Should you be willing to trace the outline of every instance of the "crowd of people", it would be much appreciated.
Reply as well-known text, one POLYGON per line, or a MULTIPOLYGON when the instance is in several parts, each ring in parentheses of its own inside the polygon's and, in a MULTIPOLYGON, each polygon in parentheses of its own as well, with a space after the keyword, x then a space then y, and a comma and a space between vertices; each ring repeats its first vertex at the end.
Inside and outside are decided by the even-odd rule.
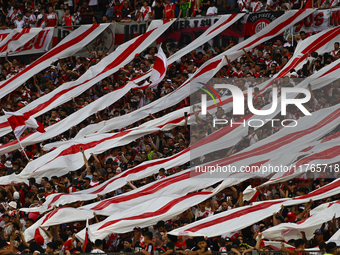
POLYGON ((77 25, 113 22, 150 21, 154 19, 161 19, 184 18, 206 16, 212 16, 220 14, 231 13, 244 12, 281 11, 303 8, 307 5, 310 7, 321 8, 332 8, 339 5, 339 1, 321 0, 297 0, 293 1, 289 0, 225 0, 221 1, 217 0, 156 0, 152 1, 144 0, 89 0, 69 0, 65 1, 49 0, 27 1, 29 0, 13 1, 0 0, 0 27, 2 30, 7 29, 19 28, 50 27, 65 26, 70 29, 77 25), (102 15, 101 19, 97 19, 96 12, 102 15))
MULTIPOLYGON (((227 126, 212 126, 211 122, 213 118, 237 120, 241 117, 225 111, 222 107, 218 107, 216 112, 208 114, 204 119, 194 106, 196 124, 176 127, 169 131, 160 131, 140 138, 124 146, 116 147, 98 155, 92 154, 89 160, 84 156, 84 166, 80 169, 63 176, 44 177, 39 180, 31 178, 28 185, 24 183, 0 186, 0 255, 16 253, 43 253, 52 254, 90 252, 96 253, 111 252, 139 252, 145 255, 151 255, 156 252, 168 254, 176 253, 186 255, 210 255, 213 251, 230 252, 241 255, 249 254, 254 249, 261 251, 271 251, 261 240, 261 232, 273 226, 287 222, 297 222, 307 218, 311 209, 323 203, 339 199, 339 195, 325 199, 282 209, 266 219, 235 233, 229 233, 227 228, 225 235, 207 239, 203 237, 193 238, 172 236, 167 234, 171 230, 212 215, 249 204, 248 200, 243 202, 243 191, 248 185, 257 186, 267 179, 252 179, 223 190, 215 196, 189 209, 172 219, 165 219, 152 226, 142 229, 137 226, 128 233, 113 233, 103 240, 98 240, 86 246, 75 238, 75 233, 86 227, 84 222, 73 222, 53 226, 48 229, 41 228, 49 237, 48 242, 38 235, 34 240, 26 242, 22 233, 44 215, 19 213, 20 208, 40 207, 49 195, 56 193, 69 193, 94 187, 113 177, 146 161, 169 157, 187 148, 218 130, 227 126)), ((132 90, 114 104, 93 115, 64 133, 46 141, 26 147, 25 151, 31 161, 49 152, 43 150, 43 145, 50 142, 65 141, 75 137, 80 130, 88 125, 128 114, 178 89, 206 61, 223 52, 227 48, 216 47, 212 49, 206 48, 188 53, 169 66, 164 80, 154 89, 132 90)), ((256 89, 253 97, 254 107, 258 109, 271 102, 272 98, 271 90, 260 93, 257 86, 280 71, 293 55, 297 44, 308 36, 302 31, 298 36, 289 36, 286 41, 281 37, 270 40, 253 49, 234 61, 230 61, 226 55, 229 64, 221 68, 210 82, 211 84, 229 82, 244 90, 252 86, 256 89)), ((102 51, 93 51, 87 58, 71 57, 59 60, 36 75, 0 101, 0 107, 6 111, 16 111, 35 100, 51 92, 66 82, 77 80, 81 76, 92 66, 100 62, 105 57, 102 51)), ((157 49, 152 47, 141 53, 130 63, 115 73, 96 84, 77 97, 35 118, 46 127, 54 124, 92 103, 99 98, 120 88, 130 80, 147 72, 152 68, 156 57, 157 49)), ((274 134, 283 128, 280 121, 273 126, 267 125, 256 130, 249 128, 249 134, 240 139, 239 143, 219 151, 207 154, 191 162, 168 169, 161 168, 157 174, 127 184, 120 189, 97 198, 95 201, 102 200, 125 193, 189 168, 191 163, 198 164, 230 156, 274 134)), ((268 186, 260 190, 259 201, 299 196, 308 193, 325 185, 339 176, 326 171, 322 175, 316 176, 311 173, 290 181, 268 186)), ((304 78, 310 76, 339 58, 340 54, 339 43, 335 42, 333 51, 322 54, 311 53, 302 69, 292 71, 286 76, 272 85, 278 88, 296 86, 304 78)), ((340 227, 338 219, 334 219, 315 231, 315 237, 311 240, 306 240, 303 234, 300 239, 288 241, 296 249, 282 251, 295 255, 306 248, 319 246, 320 250, 324 249, 329 253, 336 251, 333 243, 324 244, 340 227)), ((315 91, 311 91, 312 99, 304 106, 311 112, 338 104, 340 100, 340 80, 336 80, 315 91)), ((21 172, 28 162, 22 150, 18 150, 0 156, 0 176, 21 172)), ((15 75, 36 59, 33 58, 24 63, 6 57, 0 64, 1 75, 0 80, 3 81, 15 75)), ((188 105, 187 99, 177 104, 147 117, 119 130, 112 130, 112 132, 127 130, 180 109, 188 105)), ((291 106, 287 110, 290 119, 298 119, 303 116, 297 107, 291 106)), ((38 5, 42 13, 47 6, 52 14, 60 3, 52 2, 38 5)), ((0 138, 2 146, 16 139, 12 132, 0 138)), ((92 17, 93 3, 78 1, 84 8, 88 8, 87 15, 92 17)), ((78 8, 70 1, 63 3, 67 13, 78 8)), ((192 104, 199 101, 202 91, 198 90, 191 96, 192 104)), ((15 1, 2 6, 19 13, 15 1)), ((103 221, 106 216, 94 215, 93 223, 103 221)), ((92 203, 92 200, 68 205, 75 207, 92 203)), ((179 49, 165 48, 168 57, 179 49)), ((144 0, 142 8, 151 10, 148 2, 144 0)), ((220 96, 229 95, 227 90, 220 90, 220 96)), ((339 125, 326 136, 340 131, 339 125)), ((28 135, 35 130, 27 129, 22 136, 28 135)), ((24 8, 28 9, 29 1, 24 1, 24 8)), ((155 6, 159 7, 162 3, 157 0, 155 6)), ((235 44, 231 40, 228 49, 235 44)), ((31 8, 31 13, 35 13, 36 8, 31 8)), ((181 15, 186 12, 182 7, 181 15)), ((121 6, 118 0, 115 6, 121 6)))

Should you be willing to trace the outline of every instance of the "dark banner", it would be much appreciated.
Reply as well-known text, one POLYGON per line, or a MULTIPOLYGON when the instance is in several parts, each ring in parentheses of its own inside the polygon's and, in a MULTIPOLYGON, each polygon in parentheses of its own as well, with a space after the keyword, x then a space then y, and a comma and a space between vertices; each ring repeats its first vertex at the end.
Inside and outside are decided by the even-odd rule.
POLYGON ((263 29, 263 28, 276 19, 280 16, 284 14, 284 11, 277 11, 275 12, 266 12, 249 14, 248 18, 247 19, 245 33, 245 38, 247 38, 257 33, 263 29))

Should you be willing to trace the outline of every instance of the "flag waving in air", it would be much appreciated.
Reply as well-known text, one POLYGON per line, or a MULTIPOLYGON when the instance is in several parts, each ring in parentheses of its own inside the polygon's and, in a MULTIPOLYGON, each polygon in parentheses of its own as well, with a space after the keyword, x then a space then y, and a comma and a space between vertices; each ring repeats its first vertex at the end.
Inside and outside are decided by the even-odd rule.
POLYGON ((4 111, 6 117, 17 139, 19 139, 21 135, 25 130, 27 128, 33 128, 42 133, 46 132, 42 124, 38 122, 31 116, 26 116, 22 114, 14 112, 8 112, 4 111))
POLYGON ((160 46, 158 50, 158 53, 155 60, 152 71, 151 70, 150 81, 152 83, 146 83, 145 85, 141 86, 139 86, 134 83, 135 87, 134 89, 140 89, 153 88, 157 86, 164 78, 166 74, 167 68, 167 60, 166 56, 163 51, 161 45, 160 46))

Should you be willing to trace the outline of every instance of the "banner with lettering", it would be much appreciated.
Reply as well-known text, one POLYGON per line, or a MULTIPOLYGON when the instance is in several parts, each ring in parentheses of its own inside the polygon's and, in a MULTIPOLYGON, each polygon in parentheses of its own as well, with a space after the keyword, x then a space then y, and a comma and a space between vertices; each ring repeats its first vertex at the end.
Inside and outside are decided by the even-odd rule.
POLYGON ((294 25, 293 33, 298 34, 302 31, 306 32, 307 33, 312 33, 317 32, 331 28, 337 26, 339 26, 340 22, 340 8, 331 8, 333 9, 318 10, 313 13, 294 25))
POLYGON ((285 13, 283 12, 285 11, 278 11, 274 12, 270 11, 272 12, 267 12, 253 13, 248 15, 246 25, 245 33, 245 37, 247 38, 257 33, 263 29, 266 26, 285 13))
POLYGON ((42 53, 46 52, 50 49, 50 45, 53 35, 54 27, 48 27, 44 29, 43 29, 34 37, 26 43, 21 47, 12 52, 9 53, 9 56, 14 56, 31 54, 42 53))

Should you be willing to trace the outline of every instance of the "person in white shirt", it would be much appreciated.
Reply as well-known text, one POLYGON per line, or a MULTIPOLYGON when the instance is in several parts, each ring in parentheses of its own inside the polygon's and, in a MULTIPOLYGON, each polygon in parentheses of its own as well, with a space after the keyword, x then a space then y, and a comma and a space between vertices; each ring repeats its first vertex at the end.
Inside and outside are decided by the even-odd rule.
POLYGON ((250 8, 251 0, 239 0, 237 1, 240 11, 240 12, 244 12, 248 13, 250 8))
POLYGON ((276 11, 278 9, 279 5, 279 1, 277 0, 267 0, 266 10, 271 11, 276 11))
POLYGON ((25 25, 25 21, 23 20, 21 15, 18 15, 16 20, 14 20, 14 23, 13 21, 15 27, 18 28, 23 28, 25 25))
POLYGON ((140 10, 141 14, 140 17, 138 21, 140 22, 141 21, 147 21, 152 18, 151 17, 152 10, 150 6, 148 6, 148 1, 145 0, 143 3, 143 6, 141 8, 141 12, 140 10))
POLYGON ((282 46, 285 47, 289 47, 293 46, 292 41, 292 35, 289 35, 288 38, 288 42, 287 42, 282 46))
POLYGON ((259 11, 263 10, 264 7, 261 1, 259 0, 255 1, 257 2, 253 2, 251 3, 252 11, 253 12, 259 12, 259 11))
POLYGON ((211 5, 207 10, 206 15, 207 16, 214 16, 218 14, 218 11, 217 7, 216 7, 214 2, 212 0, 211 5))
POLYGON ((102 240, 97 239, 94 244, 94 249, 90 252, 93 253, 104 253, 103 248, 102 240))

